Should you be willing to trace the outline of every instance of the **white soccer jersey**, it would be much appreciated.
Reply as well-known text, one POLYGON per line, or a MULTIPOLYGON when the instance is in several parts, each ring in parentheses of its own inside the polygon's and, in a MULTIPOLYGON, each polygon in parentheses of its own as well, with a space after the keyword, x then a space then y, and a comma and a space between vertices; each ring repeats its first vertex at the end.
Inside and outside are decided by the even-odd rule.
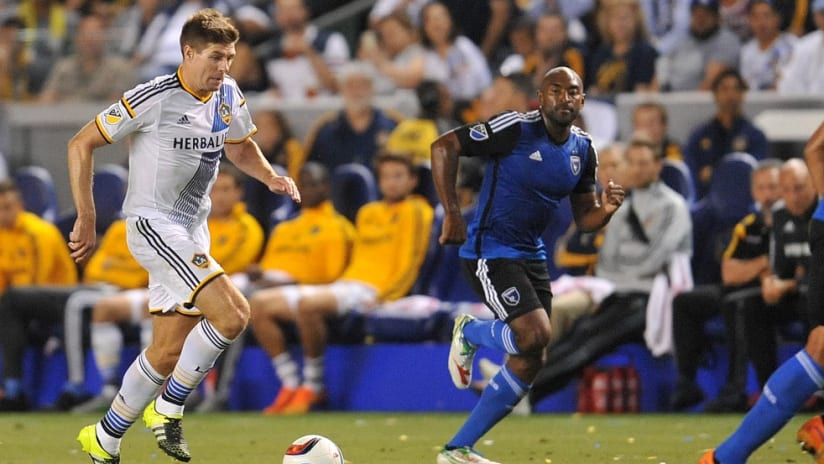
POLYGON ((225 143, 241 143, 256 132, 243 96, 235 81, 227 76, 219 90, 204 98, 198 97, 183 81, 178 70, 176 74, 161 76, 127 91, 119 101, 98 114, 95 121, 100 132, 109 143, 113 143, 131 134, 129 153, 129 182, 123 209, 127 217, 161 218, 182 225, 190 231, 205 222, 211 205, 209 193, 216 178, 219 161, 225 143))

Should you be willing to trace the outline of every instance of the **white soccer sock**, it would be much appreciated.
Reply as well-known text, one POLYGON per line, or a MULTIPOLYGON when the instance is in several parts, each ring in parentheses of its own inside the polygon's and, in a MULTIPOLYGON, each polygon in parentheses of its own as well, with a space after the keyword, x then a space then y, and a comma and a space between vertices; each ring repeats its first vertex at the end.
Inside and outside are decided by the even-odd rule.
POLYGON ((272 359, 272 365, 284 388, 294 389, 298 387, 300 383, 300 379, 298 373, 298 366, 291 356, 289 352, 285 352, 273 358, 272 359))
POLYGON ((315 358, 305 358, 304 371, 304 384, 315 392, 320 394, 324 389, 324 366, 325 362, 323 356, 315 358))
POLYGON ((121 355, 123 344, 123 336, 121 331, 117 324, 110 322, 96 322, 91 324, 90 330, 91 334, 91 345, 93 352, 94 358, 104 384, 114 383, 116 381, 117 369, 120 363, 121 355))
POLYGON ((157 398, 155 408, 157 412, 163 415, 177 417, 182 415, 186 398, 198 385, 210 370, 221 353, 233 342, 220 334, 208 320, 204 319, 189 333, 184 343, 180 357, 161 395, 157 398))
POLYGON ((122 385, 110 408, 104 417, 96 426, 98 439, 105 450, 114 455, 119 454, 120 441, 124 433, 138 417, 155 396, 165 380, 149 363, 144 351, 135 360, 127 370, 124 376, 122 385))

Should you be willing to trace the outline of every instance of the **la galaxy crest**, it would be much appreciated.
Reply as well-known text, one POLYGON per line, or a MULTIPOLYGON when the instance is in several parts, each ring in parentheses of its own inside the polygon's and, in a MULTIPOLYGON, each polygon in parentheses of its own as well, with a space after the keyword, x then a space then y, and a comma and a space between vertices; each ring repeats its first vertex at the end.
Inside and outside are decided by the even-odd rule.
POLYGON ((206 255, 201 253, 198 253, 193 255, 191 262, 196 266, 201 269, 206 269, 209 265, 209 260, 206 255))
POLYGON ((222 121, 227 125, 229 125, 232 119, 231 110, 230 106, 226 102, 221 102, 221 103, 218 109, 218 113, 222 121))
POLYGON ((581 160, 580 156, 576 155, 572 155, 570 158, 570 166, 571 170, 574 175, 578 175, 581 171, 581 160))

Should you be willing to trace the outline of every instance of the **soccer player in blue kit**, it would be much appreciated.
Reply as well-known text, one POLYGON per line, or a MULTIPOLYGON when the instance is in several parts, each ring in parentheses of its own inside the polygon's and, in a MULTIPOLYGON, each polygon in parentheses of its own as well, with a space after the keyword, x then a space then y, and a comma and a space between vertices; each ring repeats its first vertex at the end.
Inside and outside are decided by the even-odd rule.
MULTIPOLYGON (((810 222, 809 231, 810 256, 808 276, 808 317, 811 330, 804 348, 783 363, 768 379, 757 402, 747 414, 736 431, 714 450, 707 451, 698 464, 743 464, 756 449, 776 433, 790 420, 809 397, 818 390, 824 389, 824 198, 824 126, 823 122, 808 141, 804 151, 805 160, 820 200, 810 222)), ((796 433, 803 450, 812 455, 816 463, 824 464, 824 423, 820 414, 807 421, 796 433)))
POLYGON ((585 98, 580 76, 568 67, 557 67, 546 72, 537 94, 540 110, 523 113, 511 111, 496 115, 488 121, 462 126, 439 137, 432 145, 433 180, 445 213, 440 244, 463 244, 460 250, 463 267, 474 289, 494 313, 495 320, 480 321, 468 315, 460 315, 455 322, 448 364, 453 383, 462 390, 469 387, 474 356, 479 346, 492 347, 508 354, 508 361, 489 383, 466 422, 437 456, 437 464, 475 463, 495 464, 473 449, 476 441, 508 414, 512 408, 528 391, 542 363, 542 354, 550 338, 551 289, 542 234, 563 198, 569 195, 576 224, 583 231, 594 231, 604 226, 622 203, 625 195, 622 187, 610 181, 598 197, 596 190, 597 157, 591 137, 573 124, 583 107, 585 98), (488 158, 476 214, 468 228, 461 214, 455 188, 459 156, 478 156, 488 158))

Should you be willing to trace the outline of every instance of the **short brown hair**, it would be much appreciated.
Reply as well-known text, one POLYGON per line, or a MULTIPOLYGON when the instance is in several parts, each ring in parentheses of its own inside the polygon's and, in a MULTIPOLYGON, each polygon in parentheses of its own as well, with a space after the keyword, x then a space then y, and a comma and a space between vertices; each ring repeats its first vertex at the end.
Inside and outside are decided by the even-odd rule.
POLYGON ((628 151, 633 148, 646 148, 650 150, 654 158, 659 161, 663 159, 663 153, 657 150, 656 150, 655 146, 650 139, 643 135, 635 135, 628 143, 626 149, 628 151))
POLYGON ((245 184, 246 178, 245 174, 241 171, 234 165, 226 162, 221 162, 219 168, 218 174, 228 175, 231 176, 234 181, 236 187, 243 188, 245 184))
POLYGON ((635 117, 636 113, 640 111, 649 109, 657 111, 659 115, 661 121, 665 126, 668 125, 668 113, 666 107, 662 103, 651 101, 648 101, 637 104, 633 109, 633 118, 635 117))
POLYGON ((229 19, 215 9, 207 8, 199 11, 190 17, 183 26, 180 37, 180 41, 181 51, 186 43, 197 50, 201 50, 210 44, 223 44, 227 45, 232 44, 238 41, 240 36, 239 32, 229 19))
POLYGON ((19 189, 16 183, 13 179, 9 178, 10 179, 0 180, 0 194, 5 194, 11 192, 19 192, 19 189))
POLYGON ((379 154, 375 160, 375 169, 377 170, 383 163, 390 162, 397 162, 405 165, 408 169, 411 175, 417 176, 417 169, 411 156, 403 153, 383 151, 379 154))

